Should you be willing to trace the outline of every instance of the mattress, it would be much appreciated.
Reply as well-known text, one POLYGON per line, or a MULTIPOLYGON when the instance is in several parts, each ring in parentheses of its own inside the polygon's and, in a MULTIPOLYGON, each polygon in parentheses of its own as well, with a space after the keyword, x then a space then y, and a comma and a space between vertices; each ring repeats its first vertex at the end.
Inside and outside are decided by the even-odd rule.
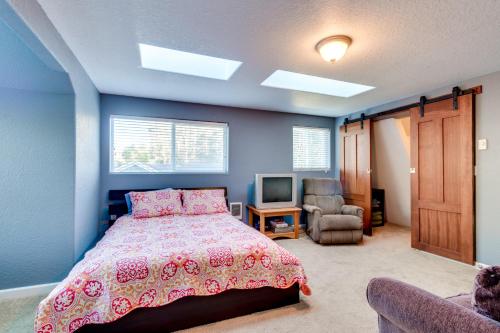
POLYGON ((251 289, 269 286, 277 288, 287 288, 298 282, 304 292, 308 290, 306 276, 298 258, 262 234, 226 213, 209 215, 187 216, 169 216, 141 219, 135 219, 127 215, 118 219, 94 248, 88 251, 83 260, 76 264, 69 274, 39 305, 35 321, 35 332, 73 332, 86 324, 111 322, 140 307, 156 307, 171 303, 180 298, 194 295, 205 296, 217 294, 230 289, 251 289))

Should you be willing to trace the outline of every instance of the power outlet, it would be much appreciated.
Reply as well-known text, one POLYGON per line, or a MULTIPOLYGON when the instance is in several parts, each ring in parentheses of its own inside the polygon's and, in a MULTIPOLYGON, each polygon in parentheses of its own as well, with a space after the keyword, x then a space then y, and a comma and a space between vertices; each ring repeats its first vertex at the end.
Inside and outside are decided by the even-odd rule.
POLYGON ((488 144, 487 139, 479 139, 478 142, 478 150, 487 150, 488 148, 488 144))

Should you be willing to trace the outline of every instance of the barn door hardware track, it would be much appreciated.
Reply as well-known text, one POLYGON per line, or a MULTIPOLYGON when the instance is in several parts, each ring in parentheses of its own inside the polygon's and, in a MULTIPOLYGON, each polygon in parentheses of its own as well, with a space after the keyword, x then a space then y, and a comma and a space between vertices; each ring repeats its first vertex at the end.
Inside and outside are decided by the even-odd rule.
POLYGON ((405 111, 411 108, 418 107, 420 111, 420 115, 423 116, 424 109, 423 106, 429 104, 452 98, 453 100, 453 109, 458 111, 458 97, 463 95, 472 94, 478 95, 482 93, 482 86, 481 85, 468 89, 462 90, 457 86, 452 89, 452 93, 428 99, 424 96, 420 97, 419 102, 413 103, 384 111, 377 113, 366 115, 363 112, 359 118, 351 119, 345 117, 344 122, 345 131, 347 132, 347 124, 356 122, 361 120, 361 126, 363 126, 363 120, 370 119, 382 117, 389 116, 395 113, 405 111))

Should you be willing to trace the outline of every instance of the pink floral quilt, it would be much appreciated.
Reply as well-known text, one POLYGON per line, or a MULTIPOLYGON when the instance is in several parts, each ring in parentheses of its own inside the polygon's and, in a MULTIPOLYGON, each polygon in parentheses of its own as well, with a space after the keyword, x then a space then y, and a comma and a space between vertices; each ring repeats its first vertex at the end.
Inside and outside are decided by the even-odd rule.
POLYGON ((94 248, 87 252, 83 260, 76 264, 67 277, 40 303, 35 321, 35 332, 73 332, 84 325, 92 323, 105 323, 113 321, 140 307, 156 307, 170 303, 185 296, 217 294, 229 289, 252 289, 267 286, 278 288, 287 288, 298 282, 304 293, 308 294, 304 270, 296 257, 273 241, 226 213, 220 214, 188 216, 167 216, 139 219, 128 216, 121 217, 106 233, 94 248))

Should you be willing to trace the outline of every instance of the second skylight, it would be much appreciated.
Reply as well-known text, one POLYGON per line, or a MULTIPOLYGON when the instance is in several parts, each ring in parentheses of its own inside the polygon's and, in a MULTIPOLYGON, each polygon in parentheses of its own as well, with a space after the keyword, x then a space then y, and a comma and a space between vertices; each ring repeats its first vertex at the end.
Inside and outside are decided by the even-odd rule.
POLYGON ((144 68, 169 72, 215 79, 228 80, 243 62, 227 59, 214 57, 192 53, 145 44, 139 44, 142 68, 144 68))
POLYGON ((341 97, 351 97, 358 94, 374 89, 375 87, 354 83, 330 79, 298 73, 281 70, 277 70, 260 84, 263 86, 293 90, 315 93, 341 97))

